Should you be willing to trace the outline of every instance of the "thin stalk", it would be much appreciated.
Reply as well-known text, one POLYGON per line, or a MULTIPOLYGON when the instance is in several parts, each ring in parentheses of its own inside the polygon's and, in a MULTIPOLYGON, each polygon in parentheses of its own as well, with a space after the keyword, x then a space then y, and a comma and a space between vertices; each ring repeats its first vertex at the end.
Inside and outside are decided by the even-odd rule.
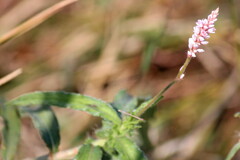
POLYGON ((136 112, 135 111, 135 115, 139 117, 140 116, 144 113, 150 108, 155 105, 162 99, 165 92, 172 87, 172 86, 183 78, 185 71, 190 62, 192 57, 190 56, 188 56, 183 65, 180 69, 175 79, 172 81, 163 89, 155 96, 145 105, 136 112))
POLYGON ((181 76, 184 75, 186 69, 190 62, 192 57, 190 56, 188 56, 183 65, 180 69, 175 79, 176 80, 181 80, 182 79, 181 76))

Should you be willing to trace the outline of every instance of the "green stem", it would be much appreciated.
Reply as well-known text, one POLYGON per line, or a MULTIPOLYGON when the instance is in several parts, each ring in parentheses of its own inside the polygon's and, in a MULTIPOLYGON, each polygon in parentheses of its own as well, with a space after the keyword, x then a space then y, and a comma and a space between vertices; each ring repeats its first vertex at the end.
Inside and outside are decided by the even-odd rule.
POLYGON ((190 62, 192 57, 188 56, 183 65, 180 69, 175 79, 176 80, 181 80, 181 76, 184 74, 186 69, 190 62))
POLYGON ((238 143, 234 145, 230 152, 228 154, 225 160, 232 160, 232 159, 240 149, 240 142, 238 142, 238 143))
POLYGON ((150 100, 149 99, 148 103, 141 108, 135 112, 135 115, 139 117, 140 116, 144 113, 150 108, 155 105, 163 98, 163 94, 176 83, 182 79, 182 75, 184 74, 186 69, 190 62, 192 57, 188 56, 183 65, 180 69, 175 79, 171 82, 162 90, 155 96, 150 100))

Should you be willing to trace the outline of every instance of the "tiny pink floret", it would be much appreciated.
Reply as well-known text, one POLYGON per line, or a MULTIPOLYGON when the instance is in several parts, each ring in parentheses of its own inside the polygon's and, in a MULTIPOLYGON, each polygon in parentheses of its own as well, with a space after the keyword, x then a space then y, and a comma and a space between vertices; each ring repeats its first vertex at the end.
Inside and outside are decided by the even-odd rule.
POLYGON ((214 22, 217 21, 217 17, 219 13, 219 8, 215 9, 217 10, 212 11, 210 15, 209 15, 207 19, 198 20, 196 23, 196 25, 193 29, 193 34, 191 38, 189 38, 188 47, 189 47, 188 56, 192 57, 196 57, 196 53, 203 52, 204 52, 204 50, 199 48, 201 44, 202 45, 208 44, 208 41, 205 40, 211 37, 208 35, 211 33, 215 33, 216 29, 214 27, 214 22))

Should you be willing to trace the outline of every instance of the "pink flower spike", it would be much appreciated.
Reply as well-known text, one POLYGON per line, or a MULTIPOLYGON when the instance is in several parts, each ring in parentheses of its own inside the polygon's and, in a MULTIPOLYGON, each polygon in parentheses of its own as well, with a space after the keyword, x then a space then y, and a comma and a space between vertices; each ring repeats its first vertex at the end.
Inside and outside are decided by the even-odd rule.
POLYGON ((200 52, 204 52, 204 50, 199 48, 201 44, 203 45, 208 44, 208 40, 207 42, 206 39, 210 38, 210 33, 215 33, 216 29, 214 27, 214 22, 217 21, 217 17, 219 13, 219 8, 215 9, 217 10, 212 11, 210 15, 208 15, 207 19, 201 19, 196 22, 196 26, 194 27, 193 28, 193 33, 192 38, 189 38, 188 47, 189 47, 188 56, 192 57, 196 57, 196 53, 200 52))

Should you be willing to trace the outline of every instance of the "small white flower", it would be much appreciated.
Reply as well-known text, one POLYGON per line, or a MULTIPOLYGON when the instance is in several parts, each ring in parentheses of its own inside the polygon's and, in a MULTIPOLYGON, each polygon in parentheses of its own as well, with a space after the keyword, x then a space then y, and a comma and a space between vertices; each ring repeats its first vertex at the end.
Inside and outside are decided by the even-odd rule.
POLYGON ((203 41, 200 43, 204 45, 208 44, 208 41, 203 41))
POLYGON ((215 30, 215 28, 210 28, 209 30, 208 28, 208 33, 215 33, 216 28, 215 30))
POLYGON ((200 52, 204 52, 204 50, 202 49, 197 49, 197 52, 202 53, 200 52))
POLYGON ((181 74, 180 79, 183 79, 185 75, 186 74, 181 74))

